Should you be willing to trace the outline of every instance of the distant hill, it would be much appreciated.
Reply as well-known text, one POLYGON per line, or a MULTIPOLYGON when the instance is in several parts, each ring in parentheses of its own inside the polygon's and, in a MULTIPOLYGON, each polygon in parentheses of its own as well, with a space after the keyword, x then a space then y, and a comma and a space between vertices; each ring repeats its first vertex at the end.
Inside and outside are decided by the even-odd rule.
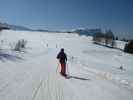
POLYGON ((22 26, 14 25, 9 25, 10 29, 15 30, 21 30, 32 31, 32 29, 22 26))
POLYGON ((32 31, 44 32, 49 32, 49 30, 37 29, 36 29, 32 31))
POLYGON ((0 23, 0 30, 6 29, 10 29, 9 28, 8 24, 4 23, 0 23))
POLYGON ((0 30, 6 29, 15 30, 24 31, 22 30, 27 31, 32 31, 45 32, 54 32, 56 31, 52 31, 43 29, 34 29, 28 28, 24 26, 18 25, 12 25, 5 23, 1 23, 0 21, 0 30))
POLYGON ((94 29, 82 28, 80 29, 75 29, 72 31, 71 32, 77 33, 79 35, 92 36, 96 33, 101 33, 102 32, 101 29, 96 29, 98 28, 94 29))
POLYGON ((6 29, 17 30, 23 30, 32 31, 32 29, 22 26, 16 25, 12 25, 5 23, 1 23, 0 21, 0 27, 1 31, 2 29, 6 29))

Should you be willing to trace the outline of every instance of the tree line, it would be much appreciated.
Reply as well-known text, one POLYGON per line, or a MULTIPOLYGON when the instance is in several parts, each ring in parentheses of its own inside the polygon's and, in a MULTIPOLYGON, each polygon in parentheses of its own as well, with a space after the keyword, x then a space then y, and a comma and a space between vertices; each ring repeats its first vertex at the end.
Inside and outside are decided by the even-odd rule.
MULTIPOLYGON (((118 37, 115 37, 113 32, 110 30, 108 30, 104 33, 100 31, 94 34, 93 35, 93 43, 105 46, 113 48, 117 48, 116 45, 116 40, 118 40, 118 37)), ((132 53, 133 55, 133 40, 129 40, 124 39, 120 40, 126 42, 126 43, 124 47, 124 50, 123 51, 128 53, 132 53)))
POLYGON ((116 39, 112 31, 111 30, 107 30, 105 33, 101 32, 100 32, 93 34, 93 41, 95 44, 99 44, 104 45, 110 47, 115 47, 116 43, 115 41, 116 39))

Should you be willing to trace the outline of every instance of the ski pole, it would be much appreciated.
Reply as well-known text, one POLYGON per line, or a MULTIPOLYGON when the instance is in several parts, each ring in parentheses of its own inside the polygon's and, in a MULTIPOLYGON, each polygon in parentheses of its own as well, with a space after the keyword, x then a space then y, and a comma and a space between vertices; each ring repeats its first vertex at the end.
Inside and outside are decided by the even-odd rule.
POLYGON ((57 66, 56 73, 57 73, 59 65, 59 62, 57 66))
POLYGON ((69 63, 66 63, 67 67, 67 72, 69 76, 68 64, 69 63))

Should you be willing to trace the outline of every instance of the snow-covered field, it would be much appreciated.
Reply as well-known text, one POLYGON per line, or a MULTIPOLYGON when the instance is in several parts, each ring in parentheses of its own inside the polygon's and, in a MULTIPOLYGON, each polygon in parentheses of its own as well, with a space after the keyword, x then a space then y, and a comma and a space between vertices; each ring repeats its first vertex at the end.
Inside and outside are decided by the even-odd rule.
MULTIPOLYGON (((133 100, 133 55, 124 53, 124 52, 114 49, 112 49, 93 44, 91 40, 92 37, 79 36, 75 34, 61 33, 45 33, 37 32, 15 31, 2 31, 0 34, 0 94, 0 100, 133 100), (56 58, 57 54, 63 46, 68 57, 67 69, 67 73, 72 77, 69 79, 65 79, 64 77, 60 76, 59 72, 60 68, 58 66, 58 62, 56 58), (16 42, 21 39, 24 39, 28 41, 26 48, 21 52, 17 52, 12 50, 16 42), (122 65, 124 69, 122 70, 118 69, 122 65)), ((124 43, 118 41, 117 46, 123 48, 124 43)))

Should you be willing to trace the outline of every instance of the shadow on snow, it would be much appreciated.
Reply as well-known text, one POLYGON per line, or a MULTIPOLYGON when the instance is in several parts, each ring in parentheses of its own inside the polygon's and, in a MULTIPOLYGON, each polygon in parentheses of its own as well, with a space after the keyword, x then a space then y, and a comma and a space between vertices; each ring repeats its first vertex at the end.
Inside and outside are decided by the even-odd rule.
POLYGON ((89 80, 90 80, 90 79, 77 76, 70 76, 72 75, 68 76, 69 80, 71 78, 81 80, 87 80, 85 81, 89 80))
POLYGON ((22 58, 17 56, 4 53, 0 53, 0 59, 2 62, 6 62, 4 61, 6 60, 14 61, 23 60, 22 58))

